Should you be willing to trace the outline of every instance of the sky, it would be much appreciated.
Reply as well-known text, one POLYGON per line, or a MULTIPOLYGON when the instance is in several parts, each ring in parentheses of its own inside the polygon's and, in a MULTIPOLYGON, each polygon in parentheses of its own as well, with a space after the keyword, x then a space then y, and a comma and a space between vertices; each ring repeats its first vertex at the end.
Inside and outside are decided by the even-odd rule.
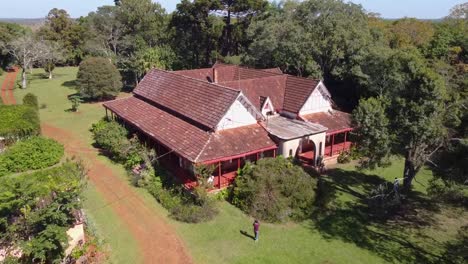
MULTIPOLYGON (((114 0, 0 0, 0 18, 38 18, 45 17, 50 9, 55 7, 67 10, 74 18, 86 15, 90 12, 95 10, 98 6, 114 4, 114 0)), ((465 2, 467 0, 349 0, 352 2, 360 4, 368 11, 380 13, 382 17, 387 18, 415 17, 425 19, 441 18, 448 15, 450 8, 457 4, 465 2)), ((180 0, 157 0, 168 12, 172 12, 180 0)))

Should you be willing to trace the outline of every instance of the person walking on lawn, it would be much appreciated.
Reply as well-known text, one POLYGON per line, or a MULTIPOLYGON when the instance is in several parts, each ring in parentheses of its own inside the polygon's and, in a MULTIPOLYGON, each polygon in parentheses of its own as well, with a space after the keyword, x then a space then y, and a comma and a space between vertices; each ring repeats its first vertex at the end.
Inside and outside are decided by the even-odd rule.
POLYGON ((260 224, 258 220, 256 219, 255 218, 253 225, 254 232, 255 236, 254 240, 256 241, 254 242, 257 242, 259 237, 258 238, 259 232, 259 228, 260 224))

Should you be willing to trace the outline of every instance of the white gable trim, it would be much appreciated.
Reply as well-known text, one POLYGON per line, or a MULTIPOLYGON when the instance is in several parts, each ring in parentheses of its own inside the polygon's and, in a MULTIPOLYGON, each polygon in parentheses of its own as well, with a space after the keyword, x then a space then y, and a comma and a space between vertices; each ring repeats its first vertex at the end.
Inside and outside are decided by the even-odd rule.
POLYGON ((261 107, 262 107, 261 111, 263 116, 267 116, 267 113, 270 112, 275 113, 275 109, 274 106, 271 101, 269 97, 268 96, 265 100, 265 101, 261 107))
POLYGON ((299 115, 311 114, 312 113, 323 112, 332 111, 332 105, 331 94, 325 86, 321 80, 319 83, 311 93, 299 112, 299 115))
POLYGON ((263 119, 262 114, 258 112, 258 111, 241 92, 236 99, 231 105, 228 110, 220 121, 216 127, 216 131, 221 130, 240 127, 248 125, 256 124, 258 119, 263 119))

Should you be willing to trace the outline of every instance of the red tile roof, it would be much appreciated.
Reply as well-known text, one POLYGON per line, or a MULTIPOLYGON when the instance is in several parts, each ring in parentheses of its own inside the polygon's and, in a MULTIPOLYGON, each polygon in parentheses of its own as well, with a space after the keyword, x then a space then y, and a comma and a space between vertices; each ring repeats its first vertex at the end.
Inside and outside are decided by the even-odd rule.
POLYGON ((149 72, 134 90, 135 94, 153 102, 160 106, 165 108, 196 122, 210 129, 214 129, 229 108, 239 95, 239 91, 207 82, 191 78, 172 72, 163 71, 154 69, 149 72))
POLYGON ((286 86, 284 98, 283 110, 294 113, 298 113, 315 88, 316 88, 320 81, 319 80, 309 79, 298 77, 288 75, 287 81, 286 82, 286 86))
POLYGON ((272 103, 276 110, 281 110, 283 107, 283 101, 285 92, 287 75, 277 75, 268 77, 227 82, 223 82, 222 85, 230 87, 234 89, 241 90, 246 97, 256 106, 259 111, 261 111, 262 104, 261 103, 260 97, 269 97, 272 103))
POLYGON ((246 126, 217 132, 208 132, 177 117, 157 107, 135 97, 130 97, 104 103, 104 106, 109 109, 127 122, 130 123, 149 136, 172 150, 181 156, 193 162, 202 162, 215 159, 226 158, 267 148, 272 148, 276 147, 275 143, 270 139, 267 132, 259 125, 246 126))
POLYGON ((317 123, 328 128, 327 134, 329 134, 338 131, 347 129, 351 129, 351 114, 335 110, 331 112, 326 112, 314 113, 301 116, 303 119, 313 123, 317 123))
POLYGON ((174 73, 189 77, 200 80, 207 81, 212 81, 212 75, 213 69, 211 68, 203 68, 203 69, 183 70, 175 71, 174 73))
POLYGON ((276 148, 276 144, 272 141, 267 132, 264 128, 257 124, 253 125, 236 128, 224 130, 211 134, 211 138, 201 154, 198 158, 199 161, 211 161, 224 158, 222 157, 230 157, 261 150, 276 148))
POLYGON ((232 65, 217 63, 211 68, 207 69, 176 71, 174 73, 195 78, 206 81, 213 80, 213 71, 216 70, 216 75, 217 83, 237 90, 241 90, 256 107, 260 110, 259 101, 259 96, 270 97, 276 110, 284 110, 294 113, 298 113, 320 81, 318 80, 310 79, 283 74, 280 69, 276 68, 270 69, 255 69, 243 67, 236 65, 232 65))

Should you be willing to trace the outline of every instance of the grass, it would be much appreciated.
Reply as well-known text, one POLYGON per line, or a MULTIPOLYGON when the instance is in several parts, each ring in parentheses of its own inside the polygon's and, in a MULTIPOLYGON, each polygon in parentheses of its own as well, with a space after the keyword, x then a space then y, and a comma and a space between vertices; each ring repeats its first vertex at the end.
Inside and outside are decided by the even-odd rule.
MULTIPOLYGON (((414 204, 420 209, 408 209, 408 217, 401 217, 397 219, 375 220, 371 219, 363 203, 370 190, 385 180, 392 182, 395 177, 401 175, 403 163, 401 159, 395 159, 391 166, 373 171, 357 172, 352 165, 339 166, 331 172, 327 180, 330 185, 331 201, 331 209, 324 212, 317 212, 308 220, 301 223, 275 224, 262 224, 259 243, 255 244, 251 239, 240 232, 245 231, 252 235, 252 220, 228 202, 222 202, 219 216, 213 221, 196 225, 173 222, 191 249, 194 257, 198 263, 440 263, 446 260, 446 242, 452 240, 461 226, 468 224, 468 214, 464 211, 456 208, 431 206, 424 203, 430 202, 425 195, 425 187, 416 183, 414 188, 417 190, 414 204)), ((418 181, 425 185, 432 175, 430 171, 424 170, 418 176, 418 181)))
MULTIPOLYGON (((25 94, 30 92, 34 94, 38 97, 39 105, 46 104, 46 108, 40 110, 40 117, 42 122, 46 122, 71 132, 85 142, 91 143, 91 133, 88 131, 92 124, 96 122, 106 114, 100 104, 85 104, 81 105, 77 113, 67 111, 71 105, 66 96, 76 93, 73 86, 73 80, 76 78, 77 68, 71 67, 65 67, 55 69, 55 78, 51 80, 45 78, 42 69, 35 69, 32 75, 28 76, 30 81, 28 88, 24 90, 20 89, 15 89, 15 97, 18 103, 21 103, 25 94)), ((141 263, 141 258, 138 254, 137 245, 129 231, 124 228, 124 224, 110 207, 105 206, 105 201, 92 184, 89 184, 83 194, 84 199, 83 203, 87 216, 91 222, 93 228, 96 232, 99 238, 104 239, 104 243, 108 245, 109 261, 112 263, 141 263)), ((109 166, 121 167, 109 162, 109 166)))
MULTIPOLYGON (((5 80, 7 73, 8 72, 3 71, 1 75, 0 76, 0 90, 2 85, 3 85, 3 81, 5 80)), ((1 98, 0 96, 0 105, 4 104, 3 103, 2 99, 1 98)))
MULTIPOLYGON (((144 190, 135 188, 139 196, 154 210, 165 217, 185 242, 196 263, 444 263, 448 261, 446 253, 447 243, 453 240, 460 227, 468 224, 468 212, 456 208, 435 204, 426 196, 426 188, 432 175, 430 171, 424 170, 418 174, 415 189, 414 201, 406 207, 405 215, 398 215, 394 218, 380 219, 372 219, 365 205, 365 200, 372 188, 385 181, 393 182, 394 177, 401 178, 403 164, 401 159, 395 159, 391 166, 371 171, 356 171, 353 165, 341 165, 331 171, 325 182, 329 188, 328 197, 328 210, 317 212, 308 220, 301 223, 273 224, 261 223, 260 240, 257 244, 251 238, 253 220, 235 207, 226 202, 219 202, 220 213, 213 221, 197 224, 185 224, 170 219, 167 212, 144 190)), ((77 68, 57 68, 55 80, 48 80, 43 78, 42 70, 34 70, 28 90, 16 90, 15 95, 19 103, 26 92, 32 92, 38 96, 40 104, 47 103, 47 108, 40 110, 42 120, 69 131, 80 137, 85 142, 91 144, 90 126, 104 115, 104 111, 99 104, 81 104, 78 113, 66 112, 70 107, 67 96, 74 93, 73 86, 77 68)), ((141 260, 138 256, 136 244, 122 223, 109 207, 105 207, 103 199, 91 184, 85 192, 84 206, 99 236, 104 239, 110 247, 110 260, 114 263, 137 263, 141 260)), ((108 166, 122 179, 127 179, 125 171, 120 165, 113 163, 105 157, 98 158, 108 166)))

